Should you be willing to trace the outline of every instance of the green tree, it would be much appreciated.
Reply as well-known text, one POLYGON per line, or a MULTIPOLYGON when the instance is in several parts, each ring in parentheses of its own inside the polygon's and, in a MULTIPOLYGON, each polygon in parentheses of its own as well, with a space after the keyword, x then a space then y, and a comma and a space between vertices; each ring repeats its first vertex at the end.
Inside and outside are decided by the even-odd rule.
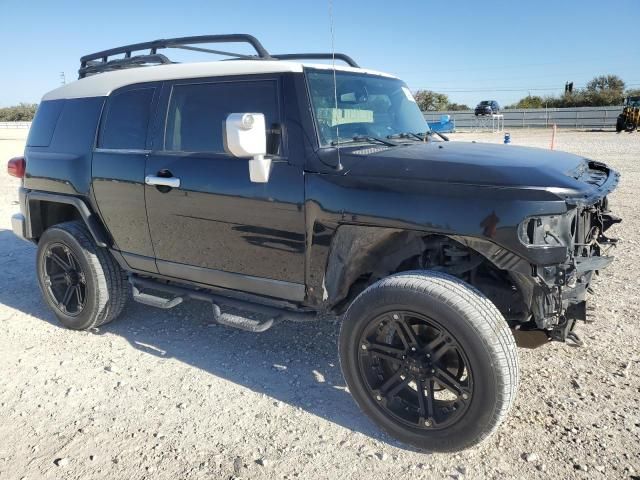
POLYGON ((31 121, 33 118, 37 109, 37 104, 20 103, 19 105, 10 107, 0 108, 0 121, 8 122, 9 121, 31 121))
POLYGON ((416 101, 421 111, 442 111, 446 109, 449 104, 448 96, 444 94, 439 93, 429 90, 418 90, 414 95, 416 101))
POLYGON ((627 96, 637 97, 635 96, 640 96, 640 88, 635 88, 637 89, 628 89, 624 94, 625 98, 627 96))
MULTIPOLYGON (((601 75, 594 78, 582 89, 577 89, 570 93, 565 91, 564 95, 540 97, 530 95, 521 99, 516 103, 506 108, 559 108, 593 106, 600 106, 621 105, 625 96, 630 95, 630 91, 624 92, 625 85, 624 81, 619 77, 615 75, 601 75)), ((636 90, 639 95, 640 91, 636 90)))
POLYGON ((586 84, 586 88, 587 92, 604 93, 615 93, 620 94, 624 91, 625 85, 624 81, 616 75, 601 75, 594 78, 586 84))
POLYGON ((471 109, 468 105, 464 104, 452 103, 448 103, 446 106, 446 110, 449 111, 456 111, 471 110, 471 109))
POLYGON ((508 109, 513 108, 521 109, 530 108, 545 108, 545 100, 539 96, 535 96, 529 95, 519 100, 517 103, 505 107, 508 109))

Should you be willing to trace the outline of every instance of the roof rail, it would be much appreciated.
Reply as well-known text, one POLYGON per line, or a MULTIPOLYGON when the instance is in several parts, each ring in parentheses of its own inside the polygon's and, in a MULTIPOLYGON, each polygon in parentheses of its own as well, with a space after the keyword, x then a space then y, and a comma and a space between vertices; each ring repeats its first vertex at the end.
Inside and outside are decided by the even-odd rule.
POLYGON ((306 59, 315 59, 330 60, 334 59, 343 61, 350 66, 355 68, 359 68, 359 65, 349 56, 345 54, 339 53, 303 53, 297 54, 283 54, 271 55, 272 58, 283 60, 306 59))
POLYGON ((247 34, 229 34, 225 35, 212 35, 181 37, 157 40, 128 45, 98 52, 81 57, 80 61, 79 78, 83 78, 89 75, 117 69, 136 67, 146 64, 162 64, 171 62, 166 56, 157 54, 157 49, 170 48, 178 48, 218 54, 237 58, 266 59, 272 58, 268 52, 256 38, 247 34), (231 52, 194 47, 190 45, 204 43, 248 43, 255 49, 257 56, 241 54, 231 52), (132 56, 132 52, 139 51, 149 49, 149 54, 132 56), (124 54, 124 58, 109 60, 110 56, 124 54))

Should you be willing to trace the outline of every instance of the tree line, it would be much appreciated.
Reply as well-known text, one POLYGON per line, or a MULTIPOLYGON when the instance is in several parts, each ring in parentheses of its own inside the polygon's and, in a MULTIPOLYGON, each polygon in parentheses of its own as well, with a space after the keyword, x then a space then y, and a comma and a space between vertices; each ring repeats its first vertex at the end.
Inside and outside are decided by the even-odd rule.
POLYGON ((31 121, 35 114, 37 108, 37 104, 20 103, 20 104, 16 106, 0 108, 0 121, 4 122, 15 121, 31 121))
MULTIPOLYGON (((594 78, 583 88, 567 91, 561 95, 538 96, 529 94, 513 104, 503 107, 507 109, 542 108, 555 108, 622 105, 625 96, 640 96, 640 89, 627 89, 624 81, 616 75, 602 75, 594 78)), ((414 96, 422 111, 448 111, 471 110, 472 108, 464 104, 451 103, 447 95, 429 90, 417 90, 414 96)))

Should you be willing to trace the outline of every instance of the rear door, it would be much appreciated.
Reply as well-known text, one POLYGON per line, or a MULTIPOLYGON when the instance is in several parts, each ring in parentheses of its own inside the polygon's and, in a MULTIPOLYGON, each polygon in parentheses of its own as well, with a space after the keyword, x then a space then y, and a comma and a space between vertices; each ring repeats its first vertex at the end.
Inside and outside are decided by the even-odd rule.
POLYGON ((165 186, 149 185, 145 186, 147 211, 158 271, 165 275, 201 283, 293 300, 302 300, 304 296, 304 249, 305 245, 304 184, 302 167, 289 163, 282 133, 280 79, 276 76, 251 76, 253 77, 186 80, 165 83, 161 100, 162 110, 156 136, 158 145, 147 159, 146 175, 169 178, 165 186), (229 113, 264 113, 269 134, 269 154, 274 158, 268 183, 252 183, 249 177, 248 160, 236 158, 227 153, 224 146, 224 122, 229 113))
POLYGON ((104 222, 114 241, 114 248, 120 251, 130 267, 144 271, 155 272, 156 268, 151 240, 147 223, 144 194, 145 162, 151 148, 150 129, 160 91, 160 84, 139 84, 120 89, 112 93, 105 104, 92 161, 92 188, 97 207, 104 222))

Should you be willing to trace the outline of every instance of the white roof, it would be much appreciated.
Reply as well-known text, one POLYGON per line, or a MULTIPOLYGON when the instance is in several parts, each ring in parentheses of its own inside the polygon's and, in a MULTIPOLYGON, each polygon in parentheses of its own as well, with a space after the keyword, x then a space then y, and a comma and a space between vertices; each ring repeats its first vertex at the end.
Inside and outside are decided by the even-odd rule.
MULTIPOLYGON (((290 72, 297 73, 302 73, 304 67, 323 69, 332 69, 333 65, 325 64, 314 64, 277 60, 235 60, 227 61, 188 63, 183 63, 133 68, 96 74, 70 83, 53 90, 44 95, 42 101, 59 99, 80 98, 106 96, 116 89, 128 85, 145 82, 219 76, 290 72)), ((336 70, 340 71, 365 73, 393 78, 393 76, 385 73, 366 69, 337 65, 336 70)))

